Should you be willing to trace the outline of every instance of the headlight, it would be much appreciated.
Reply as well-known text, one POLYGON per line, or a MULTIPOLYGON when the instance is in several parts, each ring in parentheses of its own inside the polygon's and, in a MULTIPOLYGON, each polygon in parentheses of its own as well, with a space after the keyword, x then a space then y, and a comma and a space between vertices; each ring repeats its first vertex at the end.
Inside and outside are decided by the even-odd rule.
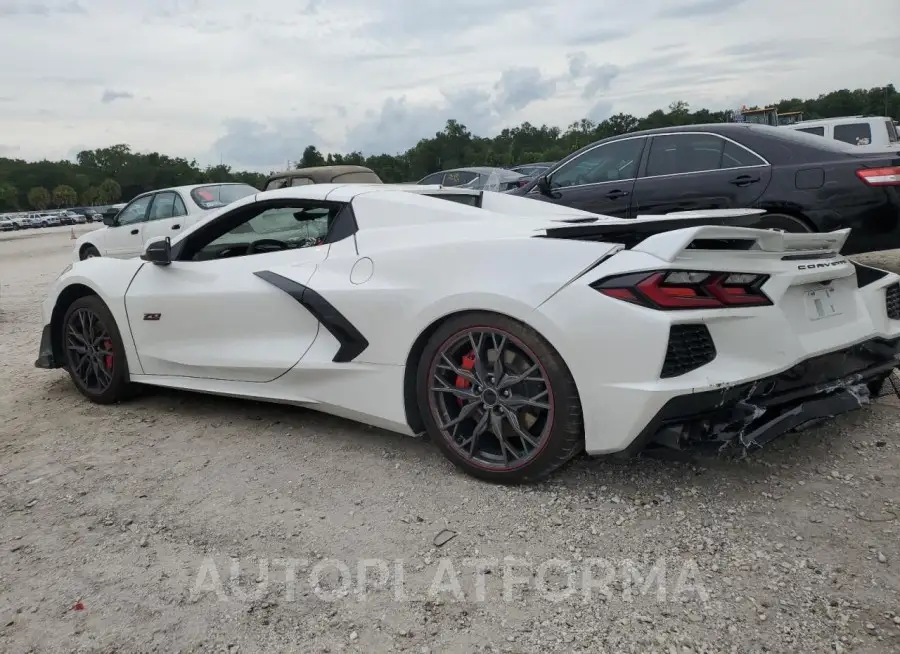
POLYGON ((73 265, 73 264, 70 263, 60 272, 57 278, 57 280, 60 278, 72 269, 73 265))

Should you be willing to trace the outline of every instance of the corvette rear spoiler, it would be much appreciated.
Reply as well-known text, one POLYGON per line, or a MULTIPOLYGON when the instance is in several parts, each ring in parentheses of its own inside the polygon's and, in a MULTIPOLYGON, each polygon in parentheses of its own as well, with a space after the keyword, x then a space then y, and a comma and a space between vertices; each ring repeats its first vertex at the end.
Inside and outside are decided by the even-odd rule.
POLYGON ((849 235, 849 229, 828 233, 793 233, 751 228, 766 211, 759 209, 725 209, 681 212, 641 217, 613 223, 583 222, 545 229, 544 237, 580 240, 588 240, 619 243, 630 249, 647 252, 665 260, 672 260, 685 250, 723 250, 740 251, 757 250, 770 252, 815 251, 840 251, 849 235))
POLYGON ((550 238, 612 242, 623 244, 627 248, 631 249, 646 239, 657 234, 694 227, 709 226, 748 227, 756 223, 763 210, 752 209, 687 211, 660 215, 642 216, 615 222, 605 223, 587 218, 565 219, 558 221, 562 226, 547 228, 543 236, 550 238))
POLYGON ((669 263, 684 253, 695 253, 699 250, 706 251, 742 251, 780 254, 782 259, 804 260, 823 258, 839 253, 850 234, 850 228, 826 233, 789 233, 771 230, 707 225, 658 234, 648 237, 631 249, 650 254, 669 263))

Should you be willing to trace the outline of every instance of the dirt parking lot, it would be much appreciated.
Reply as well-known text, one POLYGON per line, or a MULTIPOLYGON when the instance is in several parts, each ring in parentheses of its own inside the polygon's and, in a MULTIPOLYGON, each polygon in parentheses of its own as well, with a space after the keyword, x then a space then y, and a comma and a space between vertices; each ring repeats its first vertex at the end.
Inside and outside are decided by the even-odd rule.
MULTIPOLYGON (((175 392, 151 391, 127 405, 95 407, 78 395, 64 372, 35 370, 44 290, 71 258, 70 228, 0 234, 0 641, 4 652, 388 652, 900 652, 900 404, 889 399, 815 430, 786 437, 747 461, 578 460, 540 486, 509 488, 487 485, 458 474, 430 444, 298 409, 175 392)), ((878 264, 900 269, 900 252, 874 257, 878 264)))

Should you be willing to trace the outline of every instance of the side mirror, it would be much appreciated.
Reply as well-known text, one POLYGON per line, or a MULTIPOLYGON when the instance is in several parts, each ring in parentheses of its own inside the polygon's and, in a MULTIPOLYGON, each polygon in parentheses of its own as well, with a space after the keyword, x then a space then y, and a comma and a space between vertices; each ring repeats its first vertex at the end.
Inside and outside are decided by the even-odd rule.
POLYGON ((546 196, 553 197, 553 194, 549 176, 547 175, 542 175, 537 179, 536 186, 540 193, 546 196))
POLYGON ((103 214, 103 224, 109 226, 115 226, 115 221, 117 214, 103 214))
POLYGON ((153 264, 162 266, 171 264, 171 242, 169 237, 158 237, 148 242, 140 258, 153 264))

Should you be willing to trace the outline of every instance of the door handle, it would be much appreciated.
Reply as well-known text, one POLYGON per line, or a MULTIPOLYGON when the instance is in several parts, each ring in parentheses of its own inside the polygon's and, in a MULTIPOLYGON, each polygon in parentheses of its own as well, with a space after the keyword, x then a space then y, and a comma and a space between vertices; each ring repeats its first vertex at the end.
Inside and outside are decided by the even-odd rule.
POLYGON ((741 175, 729 181, 729 183, 738 186, 747 186, 753 183, 756 183, 760 181, 760 177, 752 177, 749 175, 741 175))
POLYGON ((180 229, 181 226, 177 224, 176 224, 171 227, 172 230, 176 230, 180 229))
POLYGON ((129 232, 133 235, 137 235, 139 232, 139 230, 138 229, 134 229, 129 232))
POLYGON ((615 189, 607 193, 605 197, 609 199, 618 199, 629 195, 629 193, 625 191, 619 189, 615 189))

